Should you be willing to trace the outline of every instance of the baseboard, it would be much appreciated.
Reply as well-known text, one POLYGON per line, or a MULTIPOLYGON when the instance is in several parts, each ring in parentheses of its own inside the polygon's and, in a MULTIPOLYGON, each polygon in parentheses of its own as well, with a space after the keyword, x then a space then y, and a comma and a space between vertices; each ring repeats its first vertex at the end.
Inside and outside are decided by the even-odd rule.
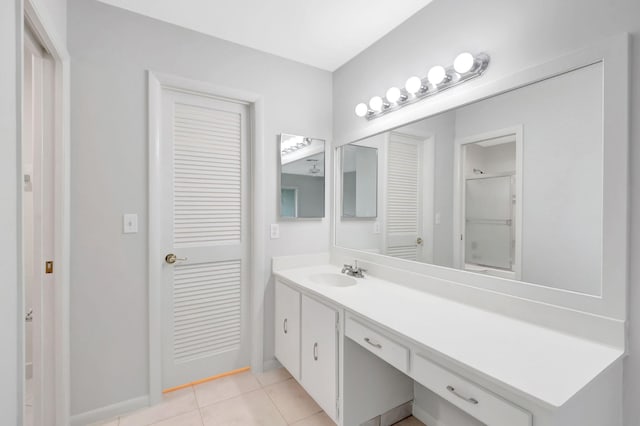
POLYGON ((127 413, 133 411, 149 406, 149 396, 143 396, 124 401, 118 403, 75 415, 71 415, 70 426, 84 426, 99 421, 108 420, 127 413))
POLYGON ((280 368, 283 366, 281 364, 277 359, 273 358, 272 359, 264 361, 263 366, 263 371, 267 371, 280 368))
POLYGON ((426 425, 431 426, 447 426, 443 421, 438 420, 429 414, 428 412, 414 404, 413 409, 413 416, 419 420, 426 425))

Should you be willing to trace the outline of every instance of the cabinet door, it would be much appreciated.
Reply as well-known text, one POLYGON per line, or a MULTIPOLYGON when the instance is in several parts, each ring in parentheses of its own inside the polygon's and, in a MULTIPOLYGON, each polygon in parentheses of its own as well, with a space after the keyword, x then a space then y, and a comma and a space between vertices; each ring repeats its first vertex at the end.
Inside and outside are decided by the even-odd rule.
POLYGON ((336 311, 303 295, 302 299, 301 366, 301 384, 309 394, 332 419, 336 420, 337 388, 337 331, 336 324, 338 315, 336 311))
POLYGON ((294 290, 278 281, 276 281, 275 288, 275 356, 284 367, 289 371, 292 376, 298 380, 300 379, 300 293, 294 290))

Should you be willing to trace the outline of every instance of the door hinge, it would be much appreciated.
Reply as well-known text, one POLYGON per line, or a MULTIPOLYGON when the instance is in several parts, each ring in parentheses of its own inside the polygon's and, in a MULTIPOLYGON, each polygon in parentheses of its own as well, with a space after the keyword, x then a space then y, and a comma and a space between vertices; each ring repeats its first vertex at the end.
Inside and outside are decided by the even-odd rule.
POLYGON ((54 265, 53 261, 46 261, 45 264, 45 273, 48 274, 52 274, 54 265))

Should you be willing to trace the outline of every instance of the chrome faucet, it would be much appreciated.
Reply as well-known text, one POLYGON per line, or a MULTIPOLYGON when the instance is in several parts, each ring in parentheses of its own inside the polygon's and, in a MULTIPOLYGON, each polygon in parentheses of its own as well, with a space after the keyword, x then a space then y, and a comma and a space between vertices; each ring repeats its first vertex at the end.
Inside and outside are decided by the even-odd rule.
POLYGON ((366 272, 366 269, 360 268, 357 264, 357 259, 354 264, 355 266, 344 264, 344 266, 340 272, 345 273, 349 276, 355 277, 358 278, 363 278, 364 276, 363 272, 366 272))

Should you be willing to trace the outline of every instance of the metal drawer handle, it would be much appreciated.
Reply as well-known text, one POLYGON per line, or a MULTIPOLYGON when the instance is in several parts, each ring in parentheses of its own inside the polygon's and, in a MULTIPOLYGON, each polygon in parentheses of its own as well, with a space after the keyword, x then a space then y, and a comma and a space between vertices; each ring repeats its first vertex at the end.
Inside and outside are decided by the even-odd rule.
POLYGON ((316 342, 313 347, 313 356, 315 361, 319 360, 318 359, 318 343, 316 342))
POLYGON ((480 404, 479 403, 479 401, 474 398, 468 397, 466 397, 458 393, 453 386, 449 385, 448 384, 447 389, 447 390, 459 398, 465 401, 474 405, 480 404))
POLYGON ((368 337, 366 337, 365 336, 364 341, 370 345, 379 349, 382 349, 382 345, 379 343, 374 341, 368 337))
POLYGON ((284 334, 287 334, 288 332, 288 321, 286 317, 283 322, 283 328, 284 334))

